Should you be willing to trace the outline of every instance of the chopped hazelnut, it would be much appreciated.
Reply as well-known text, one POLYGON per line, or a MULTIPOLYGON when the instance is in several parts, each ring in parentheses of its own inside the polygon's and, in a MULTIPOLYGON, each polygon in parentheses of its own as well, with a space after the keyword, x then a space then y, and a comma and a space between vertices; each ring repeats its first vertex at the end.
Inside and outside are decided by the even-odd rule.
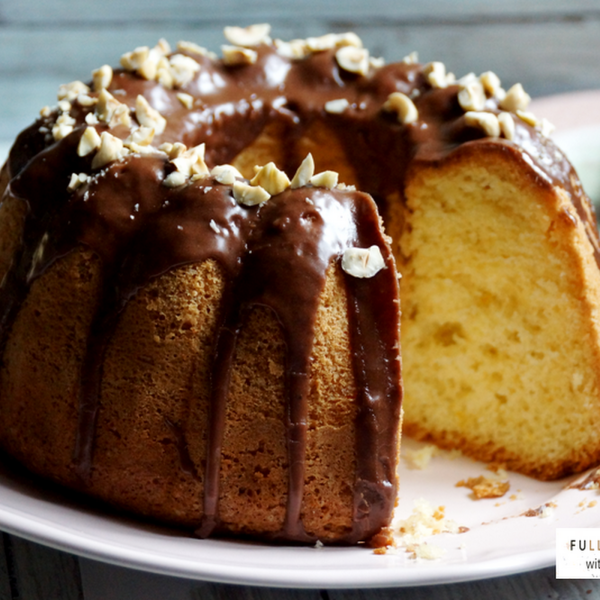
POLYGON ((250 185, 244 182, 238 181, 233 182, 233 194, 236 201, 240 204, 248 206, 252 206, 263 203, 269 200, 270 194, 265 189, 260 186, 254 185, 250 185))
POLYGON ((532 112, 528 112, 523 110, 516 109, 516 114, 520 119, 532 127, 536 127, 539 123, 538 119, 536 117, 532 112))
POLYGON ((467 84, 458 92, 458 101, 464 111, 482 111, 485 107, 486 97, 483 85, 477 80, 467 84))
POLYGON ((200 69, 200 65, 193 59, 187 56, 180 54, 175 54, 169 59, 169 63, 173 80, 173 85, 176 87, 183 87, 192 81, 195 75, 200 69))
POLYGON ((350 104, 348 100, 344 98, 340 99, 333 100, 326 102, 324 107, 326 112, 333 114, 340 114, 344 112, 348 108, 350 104))
POLYGON ((435 88, 447 88, 446 69, 444 63, 440 62, 430 62, 423 68, 423 72, 431 86, 435 88))
POLYGON ((174 171, 167 176, 163 181, 163 185, 167 187, 173 188, 178 187, 185 184, 187 180, 184 174, 178 171, 174 171))
POLYGON ((502 135, 508 140, 511 141, 514 139, 515 131, 515 126, 513 118, 511 114, 507 112, 502 112, 497 116, 502 135))
POLYGON ((266 23, 261 24, 255 24, 244 28, 238 27, 224 27, 224 33, 225 37, 233 46, 247 47, 256 46, 262 44, 266 44, 270 43, 269 33, 270 35, 271 26, 266 23))
POLYGON ((58 95, 58 100, 64 100, 71 101, 75 99, 80 93, 89 93, 90 89, 87 85, 80 81, 74 81, 67 84, 63 84, 59 86, 58 95))
POLYGON ((131 124, 130 111, 128 106, 122 103, 120 103, 116 108, 113 113, 109 122, 109 128, 113 128, 119 126, 123 126, 131 129, 131 124))
POLYGON ((357 48, 362 48, 363 44, 359 37, 354 32, 345 32, 347 33, 337 34, 332 33, 317 37, 312 37, 305 39, 306 48, 312 52, 317 52, 335 48, 339 48, 349 46, 357 48))
POLYGON ((510 88, 506 93, 506 95, 499 105, 504 110, 515 112, 518 110, 526 110, 531 99, 529 95, 524 90, 521 84, 517 83, 510 88))
POLYGON ((85 183, 91 179, 90 176, 84 173, 78 173, 80 174, 72 173, 69 184, 67 189, 70 191, 74 191, 80 187, 85 183))
POLYGON ((69 113, 62 113, 58 118, 52 128, 52 132, 53 138, 57 141, 61 140, 72 132, 76 122, 74 118, 70 117, 69 113))
POLYGON ((98 119, 103 122, 109 123, 118 107, 122 106, 122 104, 111 95, 106 89, 102 89, 98 95, 98 101, 96 104, 95 113, 98 119))
POLYGON ((202 56, 207 56, 212 58, 216 57, 213 53, 207 50, 207 49, 192 42, 186 41, 179 41, 177 44, 177 49, 182 52, 187 52, 191 54, 196 54, 202 56))
POLYGON ((291 182, 291 188, 294 189, 307 185, 310 181, 314 174, 315 164, 312 155, 309 153, 302 162, 295 174, 291 182))
POLYGON ((168 158, 172 159, 176 158, 182 154, 187 150, 187 146, 185 144, 178 142, 174 143, 165 142, 159 146, 159 150, 167 154, 168 158))
POLYGON ((243 178, 243 176, 235 167, 231 165, 226 164, 216 166, 212 169, 210 174, 214 177, 217 182, 228 185, 233 185, 237 178, 243 178))
POLYGON ((237 46, 223 45, 222 48, 224 64, 229 66, 242 65, 248 65, 256 63, 258 55, 257 55, 256 51, 250 49, 237 46))
POLYGON ((146 146, 150 145, 153 139, 155 133, 153 128, 145 126, 141 126, 135 130, 131 132, 131 133, 124 142, 124 145, 137 144, 137 145, 146 146))
POLYGON ((101 143, 101 138, 100 136, 94 127, 87 127, 81 137, 78 145, 77 152, 78 156, 82 157, 86 156, 92 152, 100 147, 101 143))
POLYGON ((415 122, 418 118, 418 111, 412 100, 407 96, 399 92, 394 92, 389 95, 383 106, 383 110, 390 112, 395 112, 400 123, 407 124, 415 122))
POLYGON ((81 106, 86 107, 94 106, 98 101, 99 100, 95 97, 90 96, 86 94, 79 94, 76 99, 77 103, 81 106))
POLYGON ((374 245, 369 248, 357 248, 355 247, 346 249, 342 257, 342 269, 351 276, 359 278, 371 278, 386 266, 381 251, 378 246, 374 245))
POLYGON ((335 57, 338 64, 341 68, 349 72, 355 73, 360 75, 364 75, 368 74, 369 68, 369 54, 368 50, 351 46, 345 46, 337 50, 335 57))
POLYGON ((194 97, 189 94, 180 92, 177 95, 178 100, 188 109, 192 109, 194 102, 194 97))
POLYGON ((310 51, 305 40, 298 39, 289 41, 289 42, 276 39, 275 38, 274 43, 278 53, 290 59, 303 59, 310 51))
POLYGON ((278 169, 275 164, 276 163, 271 162, 259 169, 254 177, 250 182, 251 185, 258 185, 265 189, 271 196, 281 193, 290 186, 290 180, 284 172, 278 169))
POLYGON ((153 128, 156 134, 159 135, 164 132, 167 122, 165 118, 155 109, 151 107, 146 99, 141 95, 137 95, 136 102, 135 113, 138 121, 141 125, 153 128))
POLYGON ((110 66, 105 64, 98 69, 93 71, 92 75, 94 90, 98 92, 109 87, 113 77, 113 71, 110 66))
POLYGON ((85 122, 89 125, 95 125, 99 124, 99 121, 95 113, 91 113, 86 114, 85 118, 85 122))
POLYGON ((124 69, 131 71, 135 71, 140 68, 149 57, 150 49, 148 46, 137 47, 135 50, 126 53, 121 56, 120 62, 124 69))
POLYGON ((328 189, 332 189, 336 187, 338 182, 339 175, 337 172, 328 170, 315 175, 310 178, 310 183, 316 187, 323 187, 328 189))
POLYGON ((490 71, 486 71, 480 75, 479 79, 486 93, 490 97, 496 97, 501 89, 501 80, 494 72, 490 71))
POLYGON ((127 152, 123 145, 122 140, 105 131, 101 135, 101 143, 98 151, 94 157, 92 163, 92 168, 95 169, 102 167, 111 162, 122 158, 127 152))
POLYGON ((176 167, 177 171, 183 173, 186 177, 190 177, 194 175, 205 175, 209 174, 209 170, 204 161, 205 145, 201 144, 185 151, 180 154, 176 158, 172 158, 171 161, 176 167))
POLYGON ((413 51, 407 55, 403 58, 401 62, 408 65, 412 65, 417 64, 419 60, 417 51, 413 51))
POLYGON ((470 111, 465 113, 465 121, 467 125, 478 128, 483 130, 488 137, 499 137, 500 133, 500 125, 497 117, 495 114, 486 112, 478 112, 470 111))

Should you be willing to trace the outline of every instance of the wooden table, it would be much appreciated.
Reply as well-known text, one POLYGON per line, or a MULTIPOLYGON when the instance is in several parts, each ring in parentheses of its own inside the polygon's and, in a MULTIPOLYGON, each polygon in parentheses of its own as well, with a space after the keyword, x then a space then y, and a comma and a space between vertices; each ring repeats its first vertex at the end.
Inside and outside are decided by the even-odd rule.
POLYGON ((529 573, 468 583, 410 588, 350 590, 299 590, 228 585, 180 579, 140 572, 83 559, 4 534, 0 554, 0 600, 24 599, 29 600, 229 600, 367 600, 389 600, 399 598, 406 600, 474 600, 497 599, 516 600, 553 599, 568 600, 600 598, 600 580, 555 580, 553 567, 529 573))
MULTIPOLYGON (((253 0, 189 0, 115 0, 68 2, 61 0, 0 0, 0 143, 10 140, 34 119, 42 105, 53 104, 58 85, 75 79, 87 79, 91 70, 106 62, 116 65, 121 54, 139 45, 152 45, 161 36, 173 43, 185 38, 217 51, 223 41, 221 32, 224 25, 270 21, 274 36, 288 39, 351 29, 360 35, 375 56, 397 59, 417 48, 423 61, 441 60, 459 76, 471 71, 495 70, 507 86, 520 80, 532 96, 600 88, 600 3, 583 0, 506 0, 494 3, 483 0, 449 2, 442 0, 344 0, 263 1, 253 0)), ((485 581, 428 587, 372 590, 288 590, 235 586, 178 579, 111 566, 51 549, 3 533, 0 548, 0 600, 16 599, 39 600, 94 600, 266 598, 347 600, 367 598, 446 599, 537 598, 600 598, 600 582, 593 580, 573 581, 555 580, 553 568, 485 581)))

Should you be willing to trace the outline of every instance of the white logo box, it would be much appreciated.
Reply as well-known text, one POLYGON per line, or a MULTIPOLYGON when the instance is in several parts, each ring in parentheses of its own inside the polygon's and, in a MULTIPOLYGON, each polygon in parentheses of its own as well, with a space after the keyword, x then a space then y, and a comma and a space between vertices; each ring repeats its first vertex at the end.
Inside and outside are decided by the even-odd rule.
POLYGON ((600 528, 556 528, 556 579, 600 579, 600 528))

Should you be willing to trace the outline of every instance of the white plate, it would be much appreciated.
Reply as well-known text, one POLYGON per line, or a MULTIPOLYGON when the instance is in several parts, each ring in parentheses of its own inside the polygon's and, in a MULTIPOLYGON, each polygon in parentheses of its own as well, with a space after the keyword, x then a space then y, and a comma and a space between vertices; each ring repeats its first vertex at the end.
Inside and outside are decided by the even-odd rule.
MULTIPOLYGON (((480 475, 491 475, 484 465, 462 457, 453 460, 449 454, 442 453, 433 458, 426 470, 410 470, 403 460, 401 467, 401 496, 398 510, 401 517, 410 516, 415 498, 424 498, 435 506, 444 506, 445 515, 469 530, 460 534, 443 534, 430 538, 430 543, 447 551, 443 557, 433 561, 411 558, 407 553, 378 555, 366 548, 273 547, 268 545, 218 540, 198 540, 172 529, 158 527, 96 509, 90 509, 53 491, 43 490, 26 478, 8 470, 0 470, 0 529, 51 546, 105 562, 164 574, 222 582, 269 586, 342 588, 404 586, 464 581, 510 574, 549 566, 555 564, 555 528, 560 527, 600 527, 600 507, 593 508, 599 492, 566 489, 576 478, 554 482, 539 482, 514 473, 509 474, 511 488, 504 498, 474 500, 467 488, 454 486, 458 481, 480 475), (557 505, 547 518, 522 516, 546 503, 557 505)), ((587 121, 566 124, 554 137, 572 159, 591 195, 600 200, 600 116, 591 118, 589 111, 587 121)), ((566 110, 583 101, 598 100, 599 94, 595 93, 569 95, 536 101, 533 107, 539 116, 574 114, 582 115, 582 110, 566 110)), ((419 447, 414 441, 403 440, 403 451, 419 447)), ((0 163, 6 155, 9 144, 0 142, 0 163)))

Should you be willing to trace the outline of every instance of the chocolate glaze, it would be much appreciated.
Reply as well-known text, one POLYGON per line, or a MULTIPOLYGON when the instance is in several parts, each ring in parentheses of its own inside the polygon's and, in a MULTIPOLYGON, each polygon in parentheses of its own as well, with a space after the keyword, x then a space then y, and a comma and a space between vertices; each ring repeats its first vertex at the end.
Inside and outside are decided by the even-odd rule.
MULTIPOLYGON (((302 542, 315 541, 302 528, 301 509, 304 482, 308 386, 317 301, 329 266, 338 260, 346 247, 379 245, 388 267, 366 281, 345 275, 358 406, 354 526, 342 541, 351 543, 371 537, 388 523, 396 494, 395 458, 401 398, 398 336, 397 283, 388 246, 382 236, 375 205, 363 194, 310 187, 284 191, 259 207, 240 207, 233 199, 231 189, 207 178, 172 189, 161 184, 172 168, 164 155, 131 156, 93 172, 90 157, 80 158, 75 152, 89 110, 74 102, 70 115, 76 119, 75 131, 56 143, 49 132, 58 114, 41 119, 19 136, 9 156, 8 170, 11 181, 6 194, 26 200, 29 210, 20 247, 1 294, 2 345, 29 286, 51 263, 80 245, 91 248, 102 260, 102 293, 81 378, 80 417, 74 463, 84 488, 93 474, 94 435, 98 413, 103 358, 125 304, 149 280, 179 265, 216 259, 227 276, 213 370, 203 519, 198 531, 203 537, 218 529, 219 466, 231 362, 243 317, 253 305, 269 306, 280 322, 286 344, 286 427, 290 469, 287 513, 283 529, 272 537, 302 542), (71 174, 90 173, 94 178, 73 194, 66 190, 71 174)), ((599 245, 592 208, 570 164, 552 143, 515 116, 516 140, 489 139, 480 130, 467 126, 457 99, 458 86, 435 90, 426 82, 421 65, 390 64, 361 77, 338 68, 333 49, 315 53, 301 60, 286 59, 271 46, 259 46, 257 64, 232 67, 204 56, 188 54, 201 65, 196 77, 182 89, 170 90, 125 71, 116 71, 109 91, 133 109, 140 93, 167 119, 168 127, 153 143, 182 141, 190 147, 206 141, 206 161, 210 166, 229 162, 270 123, 278 122, 287 133, 286 155, 279 167, 292 174, 301 160, 293 146, 307 128, 324 123, 342 143, 362 187, 381 200, 395 191, 402 196, 406 172, 414 162, 440 163, 467 145, 491 146, 515 155, 542 184, 564 188, 585 225, 600 262, 599 245), (413 97, 420 116, 414 124, 400 125, 393 114, 382 111, 384 101, 395 90, 413 97), (341 114, 327 114, 323 108, 327 101, 346 98, 350 106, 341 114), (185 108, 176 96, 181 90, 195 97, 193 108, 185 108)), ((176 431, 183 469, 190 470, 185 442, 176 431)), ((485 110, 500 111, 490 98, 485 110)), ((129 132, 115 129, 110 132, 124 138, 129 132)))

